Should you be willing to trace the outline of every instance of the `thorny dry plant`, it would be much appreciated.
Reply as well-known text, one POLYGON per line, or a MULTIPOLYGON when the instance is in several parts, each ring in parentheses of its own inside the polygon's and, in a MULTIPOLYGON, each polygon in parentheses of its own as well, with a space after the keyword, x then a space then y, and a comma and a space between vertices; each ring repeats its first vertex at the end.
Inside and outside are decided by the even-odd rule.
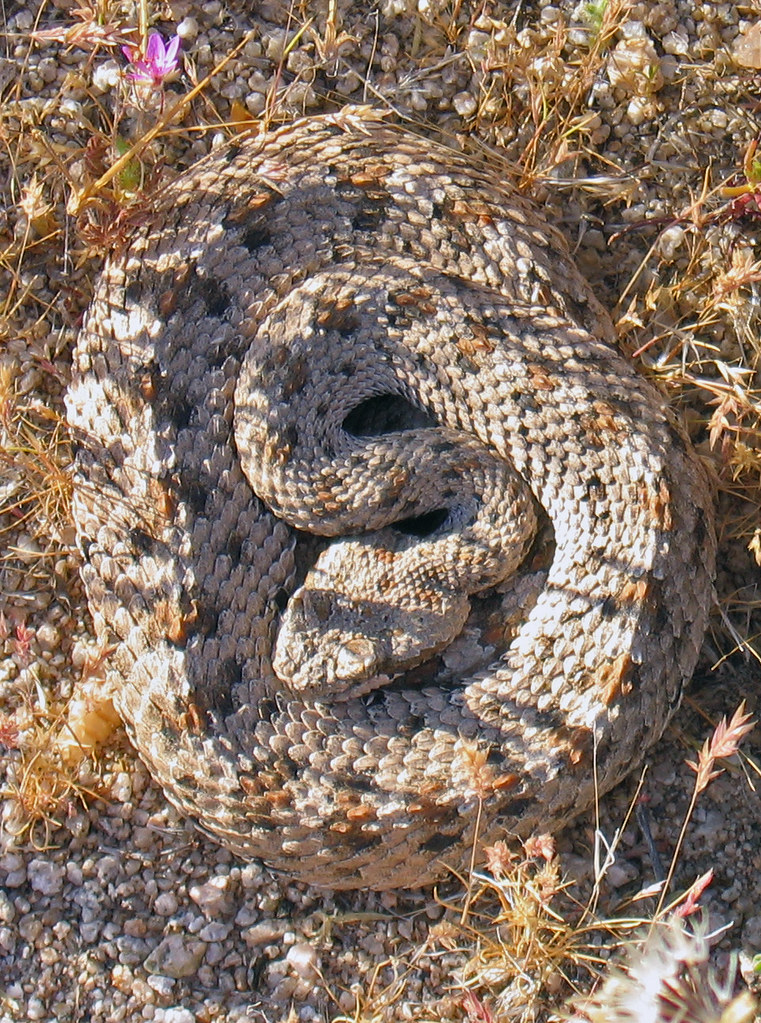
MULTIPOLYGON (((330 85, 349 70, 361 78, 364 101, 395 107, 394 98, 376 87, 369 64, 363 73, 351 59, 357 41, 336 1, 292 3, 264 112, 254 117, 239 103, 220 109, 207 86, 239 57, 251 33, 203 78, 196 73, 192 50, 183 54, 184 77, 180 91, 165 96, 162 83, 130 83, 125 73, 105 97, 88 85, 95 66, 127 45, 145 59, 155 12, 142 0, 136 27, 129 6, 112 0, 83 0, 61 23, 43 1, 28 39, 29 47, 54 42, 85 55, 85 65, 69 71, 55 100, 42 105, 22 97, 20 74, 0 96, 0 158, 8 169, 8 219, 0 221, 0 516, 4 562, 16 558, 11 538, 21 531, 37 543, 36 585, 56 587, 52 564, 68 542, 71 452, 60 412, 61 358, 88 298, 66 282, 71 267, 94 266, 104 250, 126 238, 159 184, 174 143, 210 129, 234 133, 264 130, 291 115, 288 99, 305 79, 324 81, 326 102, 344 100, 330 85), (56 294, 38 294, 34 270, 37 259, 53 250, 59 273, 56 294), (48 140, 51 123, 69 117, 77 122, 64 142, 48 140), (84 83, 88 101, 72 109, 66 92, 84 83), (297 74, 286 74, 289 57, 297 51, 305 57, 297 74)), ((722 493, 722 529, 740 540, 761 565, 761 396, 759 392, 761 267, 751 235, 761 204, 755 147, 750 143, 731 179, 715 181, 706 166, 704 186, 691 202, 628 230, 655 238, 635 274, 618 285, 618 331, 635 359, 669 393, 702 450, 716 465, 722 493)), ((464 0, 454 2, 418 15, 412 53, 421 59, 401 88, 421 91, 453 61, 468 64, 479 82, 477 101, 457 140, 512 174, 519 185, 541 199, 576 194, 607 210, 634 202, 640 185, 636 175, 600 154, 588 96, 598 78, 615 79, 647 105, 658 87, 649 52, 620 49, 619 33, 633 0, 588 3, 587 45, 568 49, 568 26, 561 18, 550 38, 521 27, 517 14, 502 18, 464 0)), ((644 922, 640 919, 597 920, 590 906, 574 905, 550 843, 537 840, 516 857, 498 843, 488 853, 487 871, 470 879, 463 901, 431 935, 443 947, 476 946, 450 1003, 452 1014, 479 1023, 535 1019, 602 964, 601 944, 619 943, 644 922)), ((85 754, 115 726, 107 698, 99 696, 96 683, 102 651, 83 667, 77 699, 48 697, 30 662, 35 635, 22 616, 0 625, 0 645, 17 664, 24 696, 14 713, 0 715, 0 744, 16 756, 13 780, 5 790, 18 809, 13 819, 31 842, 44 846, 72 803, 92 797, 82 782, 85 754)), ((697 976, 714 998, 720 984, 710 977, 704 952, 678 960, 686 940, 669 932, 656 955, 644 952, 643 962, 669 958, 686 969, 670 973, 657 1020, 702 1023, 728 1022, 732 988, 702 1015, 687 1001, 697 976)), ((717 649, 727 657, 737 648, 758 659, 759 592, 743 587, 723 595, 717 649)), ((695 794, 683 824, 680 845, 713 762, 738 744, 748 723, 738 715, 698 756, 695 794)), ((377 978, 358 995, 353 1023, 377 1021, 403 996, 405 969, 388 985, 377 978)), ((658 905, 657 926, 673 927, 677 905, 663 906, 679 852, 678 846, 658 905)), ((592 1022, 646 1021, 644 1016, 600 1016, 600 993, 583 1010, 592 1022)), ((637 960, 615 982, 636 989, 637 960)), ((695 67, 695 75, 718 75, 707 58, 695 67)), ((681 905, 699 898, 695 885, 681 905)))
POLYGON ((73 733, 65 726, 60 713, 51 719, 36 707, 31 725, 24 728, 22 743, 15 725, 10 738, 0 722, 0 741, 9 750, 20 749, 22 757, 17 770, 9 771, 0 791, 5 803, 2 822, 5 833, 27 844, 37 852, 53 847, 55 834, 62 828, 69 816, 104 794, 96 780, 90 785, 84 780, 80 767, 80 759, 67 754, 61 740, 67 733, 73 737, 73 733))
POLYGON ((457 943, 472 945, 475 950, 457 976, 468 1023, 530 1023, 539 1018, 551 1021, 565 1018, 562 1007, 573 992, 576 1008, 575 1023, 751 1023, 755 1003, 748 992, 735 996, 733 967, 725 976, 715 971, 709 960, 710 942, 703 922, 692 928, 684 921, 700 910, 700 898, 712 879, 712 871, 696 880, 685 892, 665 903, 680 853, 699 796, 722 771, 718 764, 738 755, 741 742, 754 726, 741 704, 729 722, 722 718, 689 767, 696 772, 694 789, 665 881, 633 896, 623 908, 632 908, 645 898, 659 897, 652 915, 600 918, 594 907, 600 884, 614 860, 620 830, 599 869, 591 898, 582 905, 571 892, 572 884, 563 880, 553 838, 539 835, 524 842, 521 855, 503 841, 486 848, 485 871, 470 876, 462 909, 447 902, 448 918, 431 930, 434 940, 445 947, 457 943), (628 965, 608 970, 610 950, 616 950, 628 965), (592 977, 598 982, 591 996, 582 995, 592 977))
MULTIPOLYGON (((695 773, 694 787, 666 879, 626 899, 616 917, 600 916, 596 908, 599 888, 613 862, 625 823, 618 829, 603 863, 599 863, 591 896, 581 903, 572 882, 563 879, 554 840, 548 835, 534 836, 517 849, 502 840, 485 849, 485 869, 460 879, 462 898, 440 901, 447 912, 443 920, 431 927, 427 944, 417 949, 414 960, 464 949, 472 950, 463 966, 453 974, 448 994, 435 1006, 422 1006, 408 1018, 424 1023, 446 1023, 461 1016, 469 1023, 560 1023, 565 1020, 574 1023, 752 1023, 757 1005, 748 991, 736 993, 736 961, 723 971, 716 970, 709 955, 715 936, 708 933, 700 899, 714 877, 711 870, 667 903, 667 896, 699 796, 722 771, 720 764, 738 756, 741 743, 754 726, 742 704, 728 721, 722 718, 689 766, 695 773), (648 916, 632 912, 641 903, 649 904, 658 901, 648 916), (697 923, 686 922, 697 914, 697 923)), ((396 963, 393 980, 382 983, 376 974, 356 994, 355 1013, 333 1017, 332 1023, 381 1023, 390 1005, 403 998, 412 963, 396 963)))
MULTIPOLYGON (((0 535, 22 526, 36 538, 46 543, 62 536, 69 522, 70 477, 66 467, 69 460, 68 436, 60 414, 43 403, 32 394, 24 392, 30 382, 18 378, 11 362, 0 363, 0 472, 2 479, 0 494, 4 514, 8 516, 7 526, 0 526, 0 535)), ((38 361, 42 371, 55 372, 51 362, 43 357, 38 361)), ((14 557, 13 545, 9 542, 4 548, 3 558, 14 557)))

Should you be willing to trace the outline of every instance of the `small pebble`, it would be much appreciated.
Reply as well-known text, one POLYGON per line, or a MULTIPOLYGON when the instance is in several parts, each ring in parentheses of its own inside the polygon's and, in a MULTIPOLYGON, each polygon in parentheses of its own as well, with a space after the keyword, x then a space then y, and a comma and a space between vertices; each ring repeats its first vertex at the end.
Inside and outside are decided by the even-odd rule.
POLYGON ((679 225, 674 225, 665 229, 658 237, 657 244, 659 254, 666 260, 672 260, 684 241, 685 235, 685 229, 679 225))
POLYGON ((166 975, 149 975, 146 982, 149 988, 165 998, 171 996, 176 985, 176 980, 166 975))
POLYGON ((458 115, 462 117, 471 117, 476 111, 478 107, 477 101, 472 94, 466 92, 462 92, 455 95, 451 101, 458 115))
POLYGON ((35 890, 46 896, 51 896, 60 892, 63 888, 65 873, 65 867, 47 860, 39 859, 34 859, 28 863, 27 872, 30 885, 35 890))
POLYGON ((222 875, 213 878, 203 884, 191 886, 188 891, 189 896, 199 907, 208 918, 222 916, 231 912, 234 907, 234 901, 229 891, 229 880, 227 876, 222 875))
POLYGON ((198 969, 203 959, 205 951, 205 944, 201 941, 189 938, 179 934, 170 934, 149 954, 144 963, 144 967, 148 973, 157 974, 176 979, 192 976, 198 969))
POLYGON ((256 946, 272 944, 280 940, 287 929, 287 922, 283 921, 267 920, 246 929, 240 934, 248 946, 256 946))
POLYGON ((61 637, 59 629, 53 624, 49 622, 44 622, 35 630, 35 637, 41 650, 45 651, 52 652, 58 649, 60 645, 61 637))
POLYGON ((156 913, 161 916, 170 916, 177 912, 178 905, 178 901, 175 895, 169 892, 159 894, 153 903, 153 908, 156 913))
POLYGON ((191 17, 186 17, 177 25, 176 33, 181 39, 190 42, 195 39, 199 31, 199 25, 195 18, 191 17))
POLYGON ((205 925, 198 933, 200 939, 207 942, 219 942, 224 940, 229 934, 231 930, 231 925, 218 922, 212 922, 205 925))
POLYGON ((164 1010, 163 1023, 195 1023, 197 1017, 187 1009, 180 1007, 172 1007, 164 1010))
POLYGON ((317 975, 319 967, 319 958, 315 950, 311 945, 302 942, 293 945, 288 951, 286 955, 286 960, 298 976, 304 979, 314 979, 317 975))

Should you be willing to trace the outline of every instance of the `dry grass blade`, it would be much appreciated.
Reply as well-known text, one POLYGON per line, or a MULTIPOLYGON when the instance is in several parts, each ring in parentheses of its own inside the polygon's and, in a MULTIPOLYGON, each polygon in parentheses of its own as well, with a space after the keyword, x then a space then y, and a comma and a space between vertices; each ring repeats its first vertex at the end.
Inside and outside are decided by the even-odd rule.
POLYGON ((700 910, 699 901, 701 896, 712 882, 714 877, 714 870, 712 868, 699 877, 693 883, 680 899, 673 911, 674 917, 685 918, 700 910))
MULTIPOLYGON (((755 724, 742 703, 729 720, 722 718, 690 767, 696 772, 696 780, 666 881, 639 895, 659 898, 651 921, 640 918, 598 919, 591 905, 577 906, 567 898, 568 883, 562 881, 553 841, 547 836, 537 836, 525 842, 523 859, 501 841, 484 850, 488 874, 474 874, 459 924, 476 941, 476 951, 462 971, 462 983, 470 1000, 464 1003, 469 1020, 524 1023, 535 1020, 538 1004, 547 1011, 557 993, 575 989, 580 971, 596 976, 604 961, 599 956, 600 943, 622 945, 624 965, 607 972, 607 980, 592 997, 579 1002, 581 1014, 573 1019, 603 1023, 750 1023, 755 1003, 748 993, 734 998, 734 967, 723 980, 709 962, 710 943, 701 924, 691 930, 684 921, 701 909, 700 900, 713 878, 713 869, 706 872, 664 910, 664 904, 675 871, 684 838, 699 795, 720 772, 717 762, 734 756, 755 724)), ((598 891, 596 882, 592 897, 596 901, 598 891)))
POLYGON ((102 19, 101 13, 92 5, 85 3, 81 7, 72 9, 67 13, 79 22, 69 26, 59 26, 49 29, 30 31, 29 38, 35 42, 56 42, 64 44, 69 48, 76 48, 94 50, 101 46, 111 47, 128 42, 127 38, 123 33, 120 19, 111 22, 102 19))

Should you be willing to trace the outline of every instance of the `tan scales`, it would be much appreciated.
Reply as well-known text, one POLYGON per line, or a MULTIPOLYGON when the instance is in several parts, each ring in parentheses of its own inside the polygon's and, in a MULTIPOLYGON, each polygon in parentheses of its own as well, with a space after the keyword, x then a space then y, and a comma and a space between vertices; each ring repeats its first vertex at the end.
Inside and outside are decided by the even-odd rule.
POLYGON ((612 326, 554 232, 533 207, 476 162, 388 123, 370 111, 350 110, 300 122, 212 154, 157 194, 126 246, 110 256, 80 337, 66 406, 77 446, 75 512, 89 602, 100 638, 117 646, 108 666, 129 736, 171 800, 226 846, 306 881, 333 887, 400 887, 422 884, 467 861, 472 844, 559 826, 591 803, 596 787, 606 791, 632 769, 662 732, 695 666, 712 598, 715 544, 710 490, 704 470, 658 394, 616 351, 612 326))

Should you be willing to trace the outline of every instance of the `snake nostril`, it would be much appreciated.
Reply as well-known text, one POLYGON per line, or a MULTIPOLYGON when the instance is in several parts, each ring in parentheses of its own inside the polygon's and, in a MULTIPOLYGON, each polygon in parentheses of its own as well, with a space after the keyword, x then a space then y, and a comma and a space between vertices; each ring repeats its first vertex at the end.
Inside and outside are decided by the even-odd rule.
POLYGON ((377 436, 387 433, 436 426, 436 420, 427 413, 406 400, 403 396, 392 393, 383 393, 369 398, 361 402, 350 411, 343 421, 343 429, 354 436, 377 436))
POLYGON ((449 516, 449 508, 438 508, 422 514, 403 519, 393 523, 392 528, 403 534, 421 537, 429 536, 442 526, 449 516))

